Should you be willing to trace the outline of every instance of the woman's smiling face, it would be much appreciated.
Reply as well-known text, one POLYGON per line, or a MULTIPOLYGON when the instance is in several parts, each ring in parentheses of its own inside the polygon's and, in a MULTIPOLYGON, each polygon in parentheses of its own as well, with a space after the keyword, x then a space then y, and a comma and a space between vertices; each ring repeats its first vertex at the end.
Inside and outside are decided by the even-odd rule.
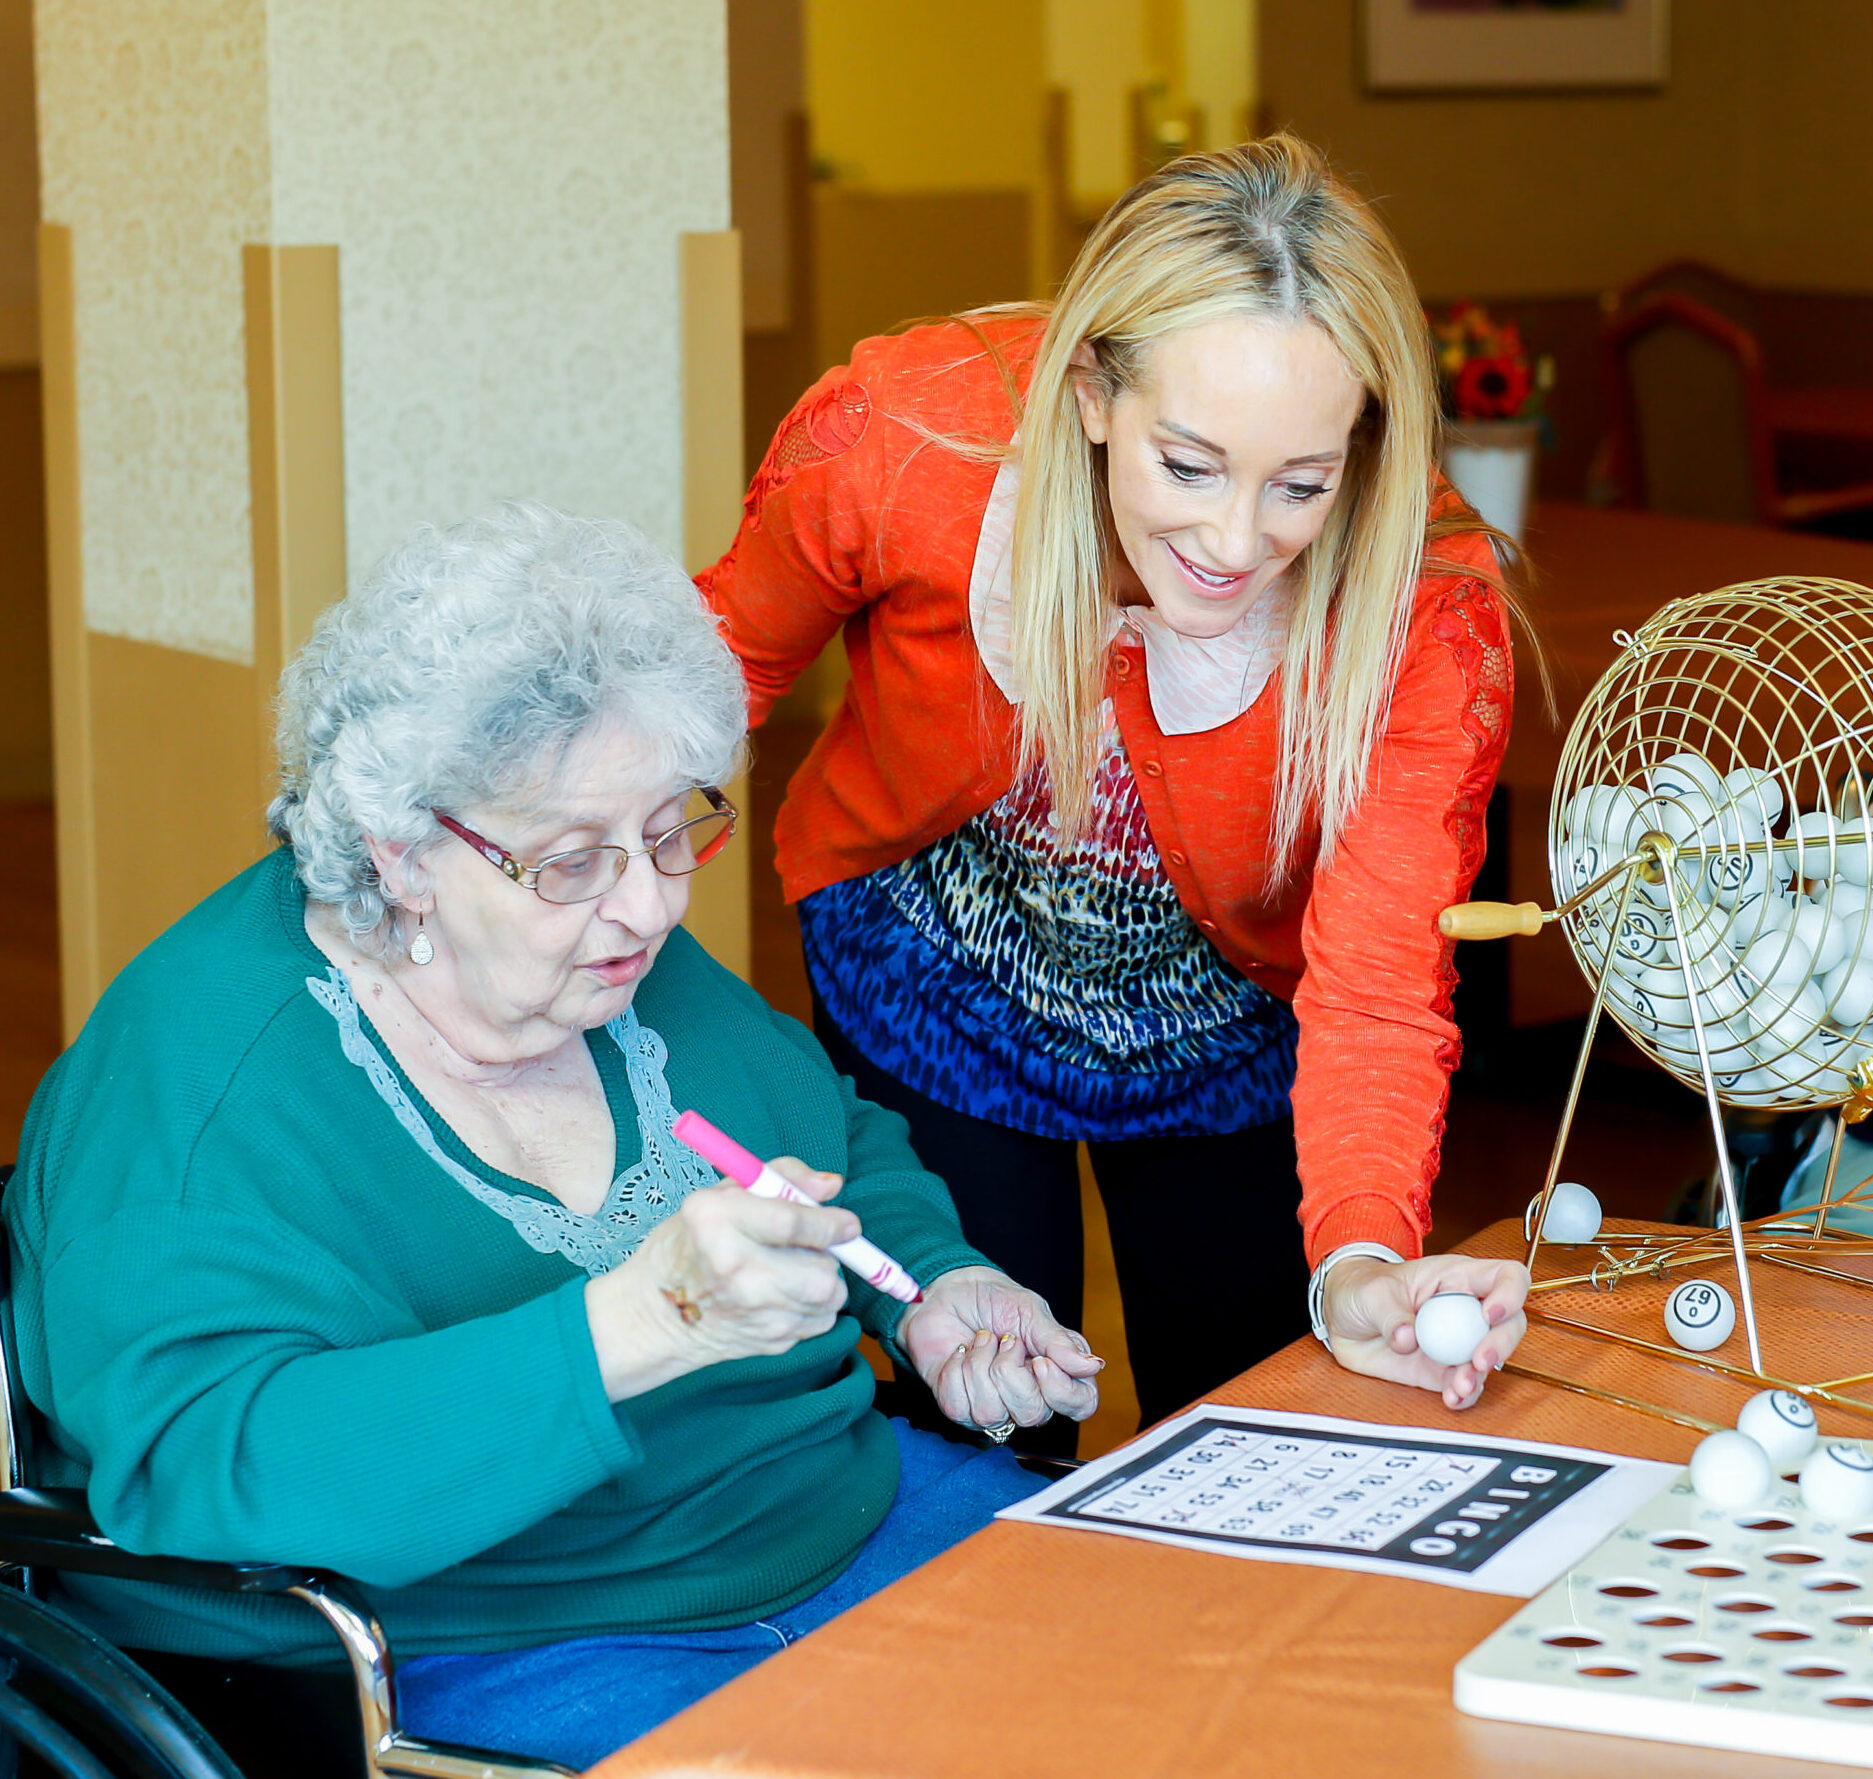
POLYGON ((1114 529, 1128 574, 1119 576, 1122 603, 1149 602, 1174 631, 1205 639, 1226 633, 1322 530, 1340 487, 1352 433, 1367 394, 1327 335, 1316 324, 1238 316, 1193 326, 1168 335, 1152 347, 1139 386, 1107 402, 1088 373, 1076 380, 1081 421, 1089 441, 1106 447, 1107 482, 1114 529))

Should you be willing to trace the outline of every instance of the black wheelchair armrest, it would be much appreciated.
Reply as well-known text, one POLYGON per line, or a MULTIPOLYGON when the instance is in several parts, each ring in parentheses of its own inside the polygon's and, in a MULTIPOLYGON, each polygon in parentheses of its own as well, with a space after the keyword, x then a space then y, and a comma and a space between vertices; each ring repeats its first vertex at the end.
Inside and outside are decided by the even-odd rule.
POLYGON ((1082 1467, 1083 1461, 1049 1455, 1023 1452, 1015 1454, 1017 1465, 1033 1474, 1055 1477, 1069 1476, 1082 1467))
POLYGON ((312 1587, 324 1577, 311 1568, 262 1563, 231 1563, 161 1556, 142 1556, 121 1548, 99 1531, 82 1490, 17 1488, 0 1492, 0 1563, 102 1575, 121 1579, 251 1593, 279 1593, 312 1587))

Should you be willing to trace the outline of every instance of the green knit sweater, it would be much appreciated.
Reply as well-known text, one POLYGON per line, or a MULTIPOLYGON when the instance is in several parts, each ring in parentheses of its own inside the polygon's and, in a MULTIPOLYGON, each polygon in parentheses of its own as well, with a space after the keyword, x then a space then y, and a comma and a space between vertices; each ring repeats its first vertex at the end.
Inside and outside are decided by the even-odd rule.
MULTIPOLYGON (((896 1454, 856 1345, 861 1327, 888 1339, 902 1307, 848 1276, 852 1300, 832 1331, 781 1356, 716 1365, 614 1407, 606 1401, 584 1314, 585 1273, 560 1255, 539 1253, 424 1153, 340 1047, 338 1026, 307 989, 328 967, 303 930, 303 896, 284 851, 245 871, 149 947, 117 979, 35 1096, 5 1212, 14 1243, 19 1345, 27 1392, 42 1415, 40 1481, 85 1487, 103 1530, 134 1551, 323 1565, 362 1581, 401 1654, 511 1647, 606 1631, 695 1629, 753 1621, 818 1591, 845 1566, 894 1499, 896 1454)), ((636 1015, 667 1043, 669 1091, 760 1154, 790 1153, 848 1177, 842 1196, 872 1238, 924 1280, 982 1258, 965 1245, 944 1187, 916 1164, 900 1119, 856 1098, 806 1030, 772 1010, 679 930, 637 992, 636 1015)), ((335 1660, 330 1634, 297 1602, 71 1579, 71 1602, 128 1645, 295 1663, 335 1660)), ((637 1115, 618 1048, 602 1031, 587 1036, 614 1114, 620 1170, 639 1159, 637 1115)), ((445 1152, 505 1192, 547 1197, 470 1155, 403 1079, 445 1152)))

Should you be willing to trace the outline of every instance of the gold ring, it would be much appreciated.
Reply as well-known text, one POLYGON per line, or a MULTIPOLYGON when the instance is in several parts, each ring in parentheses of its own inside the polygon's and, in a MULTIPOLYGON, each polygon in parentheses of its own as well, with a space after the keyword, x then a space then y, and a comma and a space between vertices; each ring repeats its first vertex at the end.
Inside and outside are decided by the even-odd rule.
POLYGON ((662 1287, 662 1293, 678 1314, 684 1324, 693 1325, 701 1320, 703 1313, 702 1306, 690 1298, 686 1290, 681 1285, 672 1287, 662 1287))

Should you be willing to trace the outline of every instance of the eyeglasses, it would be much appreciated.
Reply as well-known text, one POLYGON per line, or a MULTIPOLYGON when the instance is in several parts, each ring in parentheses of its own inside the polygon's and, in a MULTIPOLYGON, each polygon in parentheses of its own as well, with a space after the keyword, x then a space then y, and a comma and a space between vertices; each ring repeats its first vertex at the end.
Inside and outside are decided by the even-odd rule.
POLYGON ((532 865, 523 864, 502 848, 442 812, 432 811, 438 823, 470 846, 517 884, 555 905, 578 904, 604 895, 618 882, 633 857, 648 856, 657 872, 674 878, 692 873, 719 853, 734 833, 739 813, 717 787, 705 786, 690 794, 709 806, 660 835, 648 848, 636 849, 607 845, 555 854, 532 865))

